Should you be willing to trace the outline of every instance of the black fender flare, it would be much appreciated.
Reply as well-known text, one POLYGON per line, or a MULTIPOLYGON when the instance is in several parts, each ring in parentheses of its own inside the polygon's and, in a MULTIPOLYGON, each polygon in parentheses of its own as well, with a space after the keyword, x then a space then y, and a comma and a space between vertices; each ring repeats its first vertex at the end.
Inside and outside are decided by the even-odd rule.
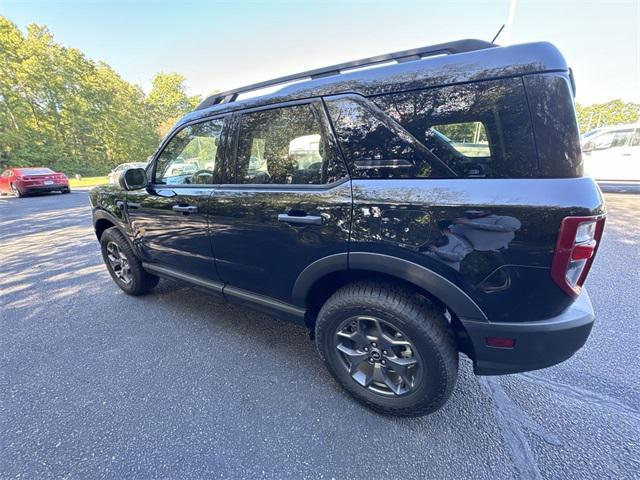
POLYGON ((119 219, 107 210, 100 208, 95 208, 92 213, 92 223, 95 231, 98 220, 102 219, 107 220, 115 226, 127 237, 128 237, 126 230, 121 219, 119 219))
POLYGON ((423 266, 404 259, 383 254, 367 252, 353 252, 336 254, 325 257, 316 261, 303 270, 297 278, 292 291, 292 302, 296 305, 304 306, 306 302, 306 296, 314 284, 323 277, 329 274, 346 270, 364 270, 382 273, 402 279, 426 291, 444 303, 457 317, 471 320, 487 322, 487 318, 482 310, 471 297, 458 286, 443 276, 423 266))
MULTIPOLYGON (((122 220, 118 218, 108 211, 101 208, 95 208, 92 213, 92 220, 94 231, 98 220, 102 219, 107 220, 115 226, 123 235, 131 247, 134 252, 141 258, 140 255, 139 250, 133 242, 125 225, 122 220)), ((96 234, 97 237, 97 231, 96 234)))

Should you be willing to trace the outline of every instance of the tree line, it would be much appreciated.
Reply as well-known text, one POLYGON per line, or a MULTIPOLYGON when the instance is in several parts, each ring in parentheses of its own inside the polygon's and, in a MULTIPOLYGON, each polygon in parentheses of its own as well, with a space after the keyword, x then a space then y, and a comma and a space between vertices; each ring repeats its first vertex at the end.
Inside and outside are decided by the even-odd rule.
POLYGON ((174 73, 160 73, 153 79, 151 91, 146 95, 140 87, 124 80, 104 62, 94 62, 77 49, 65 47, 55 43, 53 36, 45 26, 29 25, 24 33, 5 17, 0 16, 0 168, 26 166, 48 166, 63 173, 89 176, 105 174, 119 163, 145 160, 156 148, 161 138, 176 120, 194 108, 202 98, 198 96, 187 96, 183 77, 174 73))
MULTIPOLYGON (((146 160, 176 120, 200 103, 201 97, 187 95, 183 77, 175 73, 158 73, 153 80, 151 91, 147 94, 138 86, 125 81, 107 63, 90 60, 79 50, 58 45, 47 27, 31 24, 24 33, 12 22, 0 15, 0 169, 23 166, 47 166, 70 175, 77 174, 88 176, 105 174, 120 163, 146 160)), ((600 126, 638 122, 640 117, 640 104, 614 100, 606 103, 576 107, 581 133, 600 126)), ((470 123, 468 137, 478 136, 470 123)))

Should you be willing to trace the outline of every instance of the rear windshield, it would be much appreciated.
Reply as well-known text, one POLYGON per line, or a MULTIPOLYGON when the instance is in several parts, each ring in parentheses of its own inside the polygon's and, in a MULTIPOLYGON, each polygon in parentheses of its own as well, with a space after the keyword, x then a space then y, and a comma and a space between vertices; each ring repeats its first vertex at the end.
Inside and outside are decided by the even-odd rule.
POLYGON ((46 168, 19 168, 21 169, 17 169, 20 174, 25 175, 40 175, 51 174, 56 173, 51 170, 52 169, 46 168))
POLYGON ((529 177, 537 174, 537 159, 530 117, 523 85, 520 78, 481 82, 377 96, 361 101, 343 97, 326 102, 345 157, 355 178, 410 178, 529 177))

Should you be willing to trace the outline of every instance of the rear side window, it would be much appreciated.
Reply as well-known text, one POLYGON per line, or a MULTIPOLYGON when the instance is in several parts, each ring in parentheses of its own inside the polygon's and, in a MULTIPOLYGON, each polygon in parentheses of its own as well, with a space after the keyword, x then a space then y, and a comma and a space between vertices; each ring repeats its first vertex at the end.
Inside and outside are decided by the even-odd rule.
POLYGON ((330 183, 344 176, 345 172, 335 151, 335 146, 329 137, 329 130, 321 109, 317 108, 319 104, 305 104, 284 107, 244 114, 240 117, 237 156, 236 183, 251 184, 313 185, 330 183))
POLYGON ((353 135, 356 127, 348 125, 361 121, 345 115, 344 109, 336 109, 329 100, 327 104, 340 142, 354 177, 365 178, 393 178, 522 177, 535 176, 537 171, 537 159, 529 113, 521 79, 506 79, 377 96, 368 100, 375 104, 368 107, 369 115, 375 117, 378 109, 387 119, 384 123, 395 129, 394 153, 380 143, 381 132, 360 126, 360 130, 368 130, 367 134, 353 135), (401 152, 401 161, 394 165, 381 163, 377 169, 365 170, 357 165, 358 158, 365 156, 383 159, 390 156, 397 157, 396 152, 401 152), (369 150, 357 154, 359 149, 369 150))

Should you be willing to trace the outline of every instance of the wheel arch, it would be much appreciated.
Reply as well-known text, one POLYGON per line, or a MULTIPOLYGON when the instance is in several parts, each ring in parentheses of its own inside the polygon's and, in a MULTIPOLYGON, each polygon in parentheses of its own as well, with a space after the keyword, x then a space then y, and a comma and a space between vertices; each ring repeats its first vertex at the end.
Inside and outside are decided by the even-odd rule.
POLYGON ((473 319, 477 321, 488 321, 486 316, 479 306, 459 287, 441 275, 423 266, 404 259, 382 254, 365 252, 356 252, 332 255, 319 260, 307 267, 299 276, 294 285, 292 296, 293 303, 307 308, 306 323, 312 328, 317 313, 324 302, 338 289, 348 283, 360 280, 387 280, 404 285, 444 306, 457 318, 473 319))
POLYGON ((109 218, 99 217, 94 223, 94 228, 97 239, 100 240, 105 230, 112 227, 117 226, 109 218))

